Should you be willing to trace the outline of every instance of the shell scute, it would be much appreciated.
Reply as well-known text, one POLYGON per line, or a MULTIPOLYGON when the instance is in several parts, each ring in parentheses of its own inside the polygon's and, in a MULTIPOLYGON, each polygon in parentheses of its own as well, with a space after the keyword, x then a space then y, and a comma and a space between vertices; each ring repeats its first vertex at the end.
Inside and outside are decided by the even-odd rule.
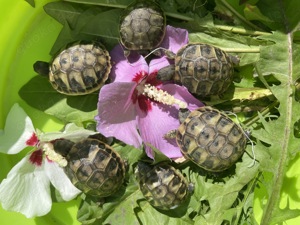
POLYGON ((104 84, 107 79, 111 69, 111 65, 109 53, 105 49, 100 43, 83 44, 77 43, 59 53, 52 61, 49 68, 49 80, 54 89, 61 93, 68 95, 83 95, 88 94, 100 89, 104 84))
POLYGON ((125 164, 118 153, 106 143, 94 138, 89 137, 74 144, 66 155, 67 165, 64 169, 66 174, 74 185, 85 193, 99 197, 105 197, 111 195, 119 189, 123 183, 125 176, 125 164))
POLYGON ((177 53, 175 57, 175 74, 173 78, 175 82, 181 83, 183 85, 187 87, 190 92, 199 95, 200 97, 204 97, 221 94, 227 90, 233 79, 233 64, 229 56, 225 52, 218 48, 210 45, 199 43, 191 43, 182 47, 177 53))
POLYGON ((173 167, 164 163, 161 163, 154 166, 148 165, 142 162, 139 162, 135 173, 137 179, 139 183, 140 189, 146 199, 149 203, 155 207, 165 210, 167 210, 175 208, 184 202, 188 198, 189 194, 189 184, 181 173, 173 167))
POLYGON ((157 3, 146 1, 138 1, 129 5, 124 11, 121 17, 120 26, 120 40, 125 49, 131 51, 138 51, 142 53, 146 50, 151 50, 157 47, 162 41, 164 37, 165 33, 166 19, 163 11, 157 3))
POLYGON ((177 131, 176 138, 177 143, 183 155, 201 167, 209 171, 216 171, 216 172, 228 169, 241 157, 244 152, 246 145, 246 137, 241 127, 234 123, 231 118, 217 110, 207 106, 198 109, 191 112, 183 123, 179 127, 177 131))

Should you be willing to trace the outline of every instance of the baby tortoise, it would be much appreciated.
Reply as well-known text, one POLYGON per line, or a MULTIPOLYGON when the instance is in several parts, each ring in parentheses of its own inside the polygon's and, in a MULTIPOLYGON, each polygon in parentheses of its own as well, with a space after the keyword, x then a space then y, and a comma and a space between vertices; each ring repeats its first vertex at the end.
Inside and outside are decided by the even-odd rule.
POLYGON ((120 188, 124 181, 126 168, 125 167, 125 163, 117 152, 111 147, 102 141, 102 136, 98 135, 92 135, 76 143, 66 139, 58 139, 53 142, 53 149, 64 157, 66 158, 67 164, 64 168, 66 174, 74 185, 85 193, 89 195, 100 197, 106 197, 114 193, 120 188))
POLYGON ((136 178, 139 184, 140 189, 147 201, 153 206, 163 210, 167 210, 176 208, 183 203, 187 199, 189 195, 193 190, 193 185, 188 183, 185 177, 177 170, 173 167, 165 163, 160 163, 154 166, 145 163, 140 161, 135 172, 136 178))
POLYGON ((245 151, 247 139, 245 133, 240 126, 239 126, 229 117, 225 114, 208 106, 203 106, 191 112, 182 110, 181 108, 179 117, 181 124, 174 134, 173 130, 165 136, 171 138, 173 134, 176 138, 176 141, 184 157, 190 160, 205 170, 215 172, 220 172, 228 169, 235 164, 245 151))
POLYGON ((130 51, 136 51, 141 54, 145 54, 149 51, 159 46, 163 39, 165 34, 166 20, 165 15, 163 11, 158 4, 152 1, 138 0, 129 5, 124 11, 121 17, 119 30, 120 34, 120 41, 124 48, 124 55, 127 57, 130 53, 130 51))
POLYGON ((108 78, 111 68, 110 55, 103 45, 97 42, 89 43, 80 42, 72 45, 59 53, 50 63, 38 61, 34 64, 34 70, 39 74, 47 76, 54 89, 63 94, 68 95, 85 95, 98 90, 103 86, 108 78))
POLYGON ((173 52, 166 50, 167 57, 175 60, 174 64, 161 69, 158 72, 157 78, 163 81, 172 80, 185 86, 190 92, 199 96, 200 97, 207 97, 213 95, 218 95, 224 93, 228 88, 232 82, 234 73, 233 64, 238 64, 238 59, 232 56, 227 55, 225 52, 218 48, 207 44, 197 43, 191 43, 184 46, 175 54, 173 52))

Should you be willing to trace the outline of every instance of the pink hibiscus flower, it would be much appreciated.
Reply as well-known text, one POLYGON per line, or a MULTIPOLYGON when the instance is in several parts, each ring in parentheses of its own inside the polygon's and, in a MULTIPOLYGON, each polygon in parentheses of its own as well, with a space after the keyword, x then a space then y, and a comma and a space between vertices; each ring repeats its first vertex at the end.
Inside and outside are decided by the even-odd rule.
MULTIPOLYGON (((162 68, 170 64, 168 59, 164 56, 153 60, 148 64, 142 56, 137 56, 137 60, 133 63, 129 63, 124 56, 120 45, 114 48, 111 52, 111 56, 113 64, 111 78, 113 82, 102 87, 99 94, 98 110, 98 114, 95 118, 97 121, 97 130, 105 136, 117 138, 127 144, 140 148, 144 142, 146 152, 150 159, 154 157, 153 152, 149 144, 160 150, 163 154, 170 158, 177 158, 182 156, 182 155, 174 139, 167 139, 163 136, 171 130, 177 129, 179 125, 178 114, 179 106, 192 110, 204 105, 191 95, 185 87, 174 84, 164 84, 156 79, 157 71, 162 68)), ((167 30, 166 35, 161 47, 176 52, 185 44, 188 42, 188 34, 186 30, 167 26, 167 30)))

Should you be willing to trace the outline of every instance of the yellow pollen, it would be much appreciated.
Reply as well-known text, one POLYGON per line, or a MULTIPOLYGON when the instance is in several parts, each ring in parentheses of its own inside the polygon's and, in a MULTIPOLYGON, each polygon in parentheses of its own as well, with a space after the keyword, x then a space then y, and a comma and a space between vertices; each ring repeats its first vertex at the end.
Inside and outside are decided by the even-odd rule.
POLYGON ((150 85, 151 84, 146 84, 144 87, 143 94, 153 99, 158 102, 168 105, 172 105, 176 104, 181 108, 187 108, 187 103, 175 98, 175 97, 166 92, 162 90, 160 90, 155 87, 150 85))
POLYGON ((67 160, 62 156, 54 151, 53 144, 49 143, 50 142, 46 142, 41 145, 41 147, 42 149, 49 159, 57 163, 58 163, 58 165, 62 167, 66 167, 67 165, 67 160))

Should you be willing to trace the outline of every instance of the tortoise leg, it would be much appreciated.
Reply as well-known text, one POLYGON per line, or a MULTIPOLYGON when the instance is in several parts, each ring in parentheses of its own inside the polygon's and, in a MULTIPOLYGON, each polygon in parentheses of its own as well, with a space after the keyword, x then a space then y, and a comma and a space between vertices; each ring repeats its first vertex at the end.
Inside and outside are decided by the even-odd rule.
POLYGON ((175 129, 176 130, 171 130, 164 135, 163 137, 166 139, 175 139, 176 138, 177 130, 175 129))

